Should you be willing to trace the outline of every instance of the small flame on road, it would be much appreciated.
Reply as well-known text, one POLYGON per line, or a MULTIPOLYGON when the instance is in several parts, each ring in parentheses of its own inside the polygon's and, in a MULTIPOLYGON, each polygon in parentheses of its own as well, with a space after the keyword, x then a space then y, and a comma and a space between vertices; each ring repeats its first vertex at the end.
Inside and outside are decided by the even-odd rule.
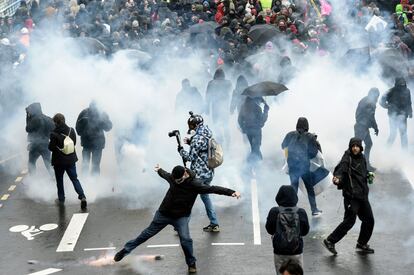
MULTIPOLYGON (((114 254, 112 253, 106 253, 101 256, 97 258, 92 258, 83 262, 84 264, 95 267, 102 267, 106 266, 113 265, 116 263, 113 258, 114 258, 114 254)), ((121 264, 132 264, 138 262, 151 262, 164 259, 164 255, 129 255, 124 258, 120 263, 121 264)))

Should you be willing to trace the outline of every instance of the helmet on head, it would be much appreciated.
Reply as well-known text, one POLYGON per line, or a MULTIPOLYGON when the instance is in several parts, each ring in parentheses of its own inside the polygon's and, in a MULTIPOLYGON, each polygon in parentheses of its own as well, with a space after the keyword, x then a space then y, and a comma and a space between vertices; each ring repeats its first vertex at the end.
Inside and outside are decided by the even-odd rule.
POLYGON ((187 122, 189 127, 188 134, 190 134, 191 130, 194 130, 198 125, 203 124, 204 121, 202 116, 200 115, 195 114, 191 111, 189 112, 190 116, 187 122))

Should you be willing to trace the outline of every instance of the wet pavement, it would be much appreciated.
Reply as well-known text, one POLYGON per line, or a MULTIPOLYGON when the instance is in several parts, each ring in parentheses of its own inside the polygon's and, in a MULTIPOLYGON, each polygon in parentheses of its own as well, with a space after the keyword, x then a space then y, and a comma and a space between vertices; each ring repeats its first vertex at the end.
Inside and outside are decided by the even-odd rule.
MULTIPOLYGON (((116 197, 99 200, 89 204, 86 221, 79 231, 79 236, 72 251, 56 252, 63 237, 70 230, 68 226, 77 214, 86 215, 80 211, 79 203, 69 203, 63 208, 29 199, 25 194, 25 176, 20 183, 15 181, 22 173, 8 173, 3 168, 0 172, 0 195, 9 194, 9 199, 0 202, 4 205, 0 209, 0 231, 2 235, 0 239, 0 274, 28 274, 45 270, 43 274, 49 274, 46 269, 54 268, 57 274, 186 274, 187 269, 178 238, 171 227, 167 227, 159 234, 138 248, 120 263, 98 267, 87 265, 93 260, 106 255, 112 256, 127 241, 133 238, 150 223, 154 210, 161 201, 154 201, 154 209, 127 210, 122 198, 116 197), (134 255, 165 255, 164 260, 154 261, 134 257, 134 255), (7 191, 11 185, 17 185, 13 191, 7 191)), ((338 255, 334 258, 322 247, 321 242, 341 221, 343 214, 342 195, 333 186, 317 198, 319 208, 324 211, 323 216, 316 219, 311 219, 311 232, 305 238, 304 260, 305 274, 376 274, 413 274, 414 253, 414 198, 412 185, 395 170, 385 173, 378 173, 375 185, 371 186, 371 193, 370 197, 376 222, 373 236, 369 244, 376 250, 374 255, 359 255, 354 251, 360 223, 337 245, 338 255)), ((269 180, 258 176, 257 180, 260 221, 260 244, 254 244, 258 232, 253 229, 252 207, 254 200, 251 195, 250 182, 246 182, 247 190, 239 203, 224 207, 216 207, 222 231, 216 234, 206 233, 201 230, 208 222, 201 201, 198 200, 192 214, 190 228, 197 260, 198 274, 275 274, 270 237, 265 231, 264 224, 270 205, 277 191, 277 185, 269 195, 269 180)), ((300 194, 300 205, 309 212, 308 200, 300 194)), ((234 199, 216 196, 214 201, 219 202, 234 199)), ((72 187, 67 183, 67 192, 73 192, 72 187)))

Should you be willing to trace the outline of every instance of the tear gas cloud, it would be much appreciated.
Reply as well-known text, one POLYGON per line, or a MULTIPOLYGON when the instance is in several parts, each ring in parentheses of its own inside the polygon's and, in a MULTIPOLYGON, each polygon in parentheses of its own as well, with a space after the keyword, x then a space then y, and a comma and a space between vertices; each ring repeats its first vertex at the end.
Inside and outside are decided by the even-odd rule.
MULTIPOLYGON (((99 56, 83 56, 74 41, 51 33, 47 39, 34 43, 30 51, 29 69, 16 79, 22 87, 23 103, 19 111, 2 118, 5 131, 0 132, 1 140, 6 140, 13 150, 27 155, 24 127, 24 107, 33 102, 41 102, 44 113, 50 116, 58 112, 63 113, 69 126, 74 127, 78 115, 94 98, 102 110, 108 113, 114 125, 113 130, 108 133, 101 166, 101 175, 98 179, 79 175, 89 201, 114 196, 123 198, 128 208, 140 208, 157 207, 167 188, 164 182, 153 172, 153 167, 157 162, 168 171, 181 162, 174 139, 168 138, 167 132, 177 128, 184 134, 187 129, 187 114, 175 114, 174 107, 176 95, 181 87, 181 80, 187 78, 204 94, 207 83, 212 77, 206 77, 205 59, 202 51, 190 50, 186 56, 162 55, 171 51, 171 46, 161 49, 150 70, 139 70, 132 61, 119 55, 110 60, 99 56), (133 127, 138 116, 146 126, 149 132, 135 134, 134 140, 145 134, 145 140, 140 146, 127 142, 119 148, 118 137, 133 127)), ((274 197, 280 185, 289 183, 289 178, 280 171, 283 164, 283 155, 280 145, 286 133, 295 129, 297 118, 303 116, 309 118, 310 132, 317 133, 328 167, 334 166, 348 146, 349 138, 353 136, 354 114, 358 102, 375 85, 383 94, 392 84, 389 80, 381 78, 381 68, 377 65, 366 68, 364 74, 352 67, 343 66, 339 59, 357 41, 362 43, 367 35, 354 26, 346 17, 346 12, 341 12, 344 16, 334 18, 345 25, 348 31, 346 37, 337 37, 335 53, 323 56, 299 55, 292 53, 292 61, 300 72, 286 85, 291 89, 277 98, 266 98, 270 106, 269 118, 263 130, 262 150, 264 159, 260 172, 263 182, 259 182, 260 188, 267 197, 260 197, 260 206, 263 217, 274 204, 274 197), (358 30, 351 35, 349 30, 358 30)), ((225 150, 225 162, 216 172, 213 184, 226 186, 248 195, 250 186, 242 172, 249 149, 237 126, 237 117, 233 115, 229 126, 231 133, 231 146, 225 150)), ((388 130, 388 119, 385 110, 378 106, 376 115, 381 135, 375 138, 371 161, 382 171, 396 169, 413 162, 412 155, 399 151, 397 143, 391 150, 385 147, 388 130)), ((56 196, 55 186, 48 180, 44 171, 29 179, 26 190, 30 198, 50 204, 56 196)), ((280 68, 273 66, 268 67, 265 60, 257 67, 263 70, 270 68, 266 73, 267 80, 276 80, 280 68)), ((218 205, 226 206, 237 203, 247 203, 245 199, 238 202, 217 196, 213 199, 218 205)), ((226 77, 234 83, 239 74, 236 70, 225 69, 226 77)), ((332 1, 336 10, 345 10, 343 1, 332 1)), ((250 85, 256 82, 264 76, 259 72, 256 76, 248 78, 250 85)), ((74 193, 70 189, 67 193, 69 200, 76 200, 74 193)), ((214 131, 209 116, 204 116, 205 122, 214 131)), ((408 136, 412 137, 414 133, 410 120, 408 136)), ((77 152, 80 157, 81 148, 78 141, 77 152)), ((39 160, 38 170, 45 170, 39 160)), ((391 202, 397 207, 405 202, 391 202)))

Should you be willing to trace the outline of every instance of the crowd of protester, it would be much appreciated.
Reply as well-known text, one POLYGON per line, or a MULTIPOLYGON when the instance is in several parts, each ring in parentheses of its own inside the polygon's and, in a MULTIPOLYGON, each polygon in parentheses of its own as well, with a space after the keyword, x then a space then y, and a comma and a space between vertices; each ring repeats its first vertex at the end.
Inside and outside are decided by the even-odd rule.
POLYGON ((406 58, 410 58, 414 45, 414 26, 412 13, 413 1, 405 0, 396 3, 394 10, 389 10, 389 6, 382 6, 380 1, 348 0, 348 14, 343 15, 350 22, 337 22, 333 4, 326 0, 307 1, 303 0, 273 0, 269 8, 265 8, 259 0, 222 0, 216 1, 200 0, 189 3, 185 1, 175 2, 167 2, 151 0, 112 0, 106 1, 88 0, 70 1, 54 0, 31 1, 30 7, 23 1, 13 17, 0 18, 0 52, 2 63, 17 63, 30 47, 33 38, 42 35, 41 30, 48 28, 58 33, 75 38, 86 37, 97 39, 105 45, 107 55, 122 49, 137 49, 153 53, 156 49, 173 41, 182 41, 175 47, 182 47, 183 53, 198 45, 215 57, 216 65, 240 63, 250 54, 267 42, 265 38, 252 34, 259 25, 272 25, 277 32, 269 35, 269 40, 275 37, 285 38, 287 42, 277 48, 283 53, 283 49, 290 48, 300 54, 314 52, 323 55, 335 52, 337 46, 334 37, 350 35, 349 23, 354 28, 366 26, 373 16, 377 16, 391 25, 391 36, 372 33, 372 46, 385 45, 399 50, 406 58))

